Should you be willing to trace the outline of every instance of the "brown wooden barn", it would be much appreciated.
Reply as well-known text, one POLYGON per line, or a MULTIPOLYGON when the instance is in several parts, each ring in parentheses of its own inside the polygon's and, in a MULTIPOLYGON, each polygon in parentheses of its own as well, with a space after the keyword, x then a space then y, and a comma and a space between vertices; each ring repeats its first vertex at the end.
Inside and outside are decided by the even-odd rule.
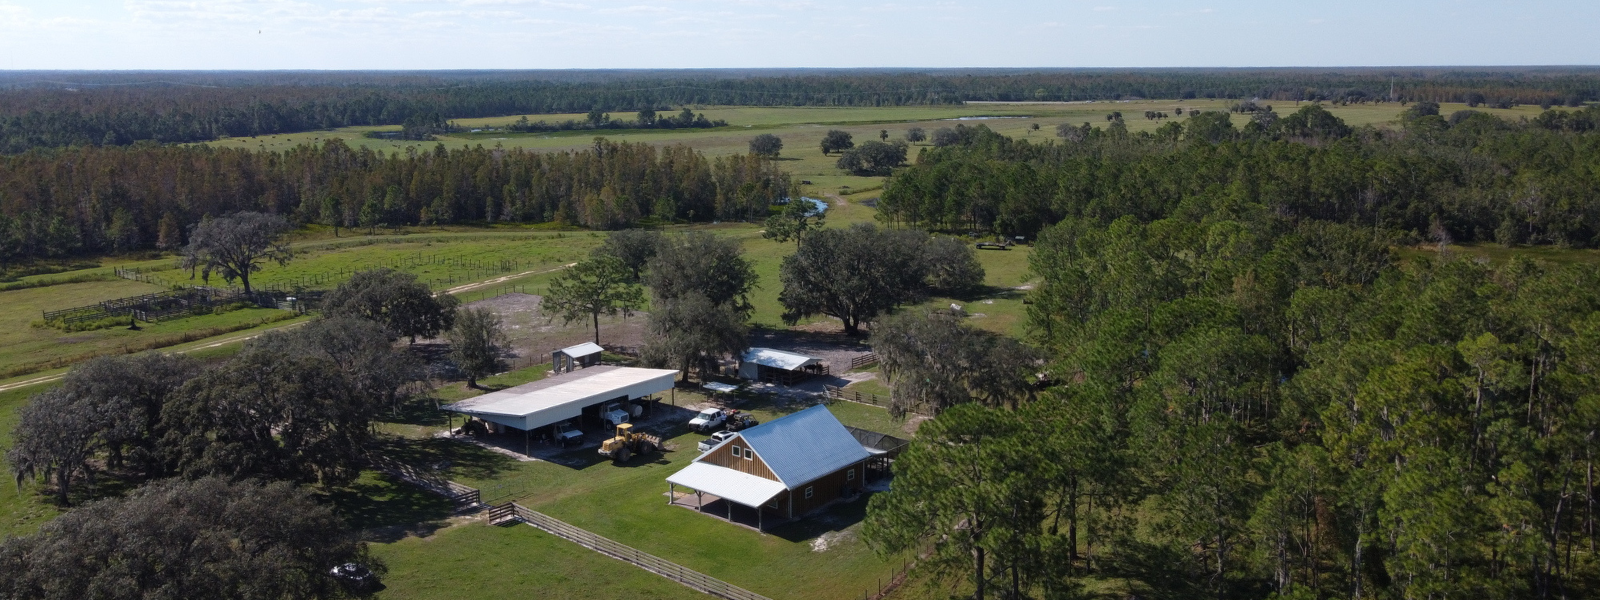
POLYGON ((704 508, 708 503, 703 497, 708 493, 729 503, 725 508, 731 521, 734 504, 755 511, 757 529, 761 528, 769 516, 785 520, 801 516, 840 498, 852 497, 864 488, 866 464, 873 456, 824 406, 818 405, 738 433, 695 459, 689 466, 667 478, 670 498, 676 498, 679 486, 695 491, 695 506, 704 508))

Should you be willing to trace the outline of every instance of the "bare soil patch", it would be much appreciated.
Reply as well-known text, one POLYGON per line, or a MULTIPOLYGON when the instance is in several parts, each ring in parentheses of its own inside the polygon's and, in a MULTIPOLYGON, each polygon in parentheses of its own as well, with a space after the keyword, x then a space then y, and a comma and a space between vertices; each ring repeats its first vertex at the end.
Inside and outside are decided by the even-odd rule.
MULTIPOLYGON (((520 357, 535 356, 573 345, 595 340, 591 322, 583 319, 566 325, 559 317, 553 319, 541 309, 542 296, 518 293, 510 293, 466 304, 474 308, 487 308, 502 318, 512 350, 520 357)), ((600 322, 600 340, 603 345, 636 348, 642 344, 645 325, 645 313, 637 312, 629 317, 601 317, 600 322)))

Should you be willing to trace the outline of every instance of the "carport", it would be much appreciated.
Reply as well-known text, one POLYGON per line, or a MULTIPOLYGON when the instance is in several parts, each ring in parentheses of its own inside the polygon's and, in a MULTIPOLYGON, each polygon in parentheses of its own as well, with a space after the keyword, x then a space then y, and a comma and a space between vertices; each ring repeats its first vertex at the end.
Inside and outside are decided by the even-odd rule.
POLYGON ((531 430, 583 417, 584 409, 610 402, 626 402, 673 390, 677 371, 611 366, 597 366, 555 376, 443 406, 444 410, 477 418, 487 422, 524 431, 526 450, 531 450, 531 430))
POLYGON ((814 375, 824 375, 829 373, 828 366, 822 362, 820 358, 769 348, 750 348, 741 355, 738 372, 741 379, 791 385, 814 375))

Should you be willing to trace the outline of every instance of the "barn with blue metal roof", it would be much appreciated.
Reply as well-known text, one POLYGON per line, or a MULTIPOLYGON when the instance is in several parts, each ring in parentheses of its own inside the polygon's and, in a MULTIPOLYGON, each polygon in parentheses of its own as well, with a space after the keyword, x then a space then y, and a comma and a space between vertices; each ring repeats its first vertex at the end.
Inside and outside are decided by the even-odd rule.
POLYGON ((709 494, 726 501, 730 520, 734 504, 756 510, 758 529, 768 515, 786 519, 801 516, 838 499, 852 497, 864 488, 866 463, 874 455, 824 406, 818 405, 739 432, 696 458, 689 466, 667 478, 670 498, 676 498, 678 486, 693 490, 697 508, 708 505, 703 495, 709 494))

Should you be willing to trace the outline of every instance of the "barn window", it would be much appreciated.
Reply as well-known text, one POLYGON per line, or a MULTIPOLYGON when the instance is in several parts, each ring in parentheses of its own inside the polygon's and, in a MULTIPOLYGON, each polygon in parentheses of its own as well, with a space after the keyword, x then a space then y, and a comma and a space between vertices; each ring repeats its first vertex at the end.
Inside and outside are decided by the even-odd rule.
POLYGON ((853 467, 847 471, 847 478, 846 476, 847 481, 853 481, 855 477, 855 471, 853 467))
POLYGON ((752 450, 746 447, 744 451, 744 458, 747 460, 752 460, 754 455, 752 450))
POLYGON ((737 458, 741 455, 741 446, 735 445, 731 447, 733 456, 737 458))
POLYGON ((813 494, 813 487, 809 486, 804 490, 804 498, 808 500, 812 498, 813 494))

